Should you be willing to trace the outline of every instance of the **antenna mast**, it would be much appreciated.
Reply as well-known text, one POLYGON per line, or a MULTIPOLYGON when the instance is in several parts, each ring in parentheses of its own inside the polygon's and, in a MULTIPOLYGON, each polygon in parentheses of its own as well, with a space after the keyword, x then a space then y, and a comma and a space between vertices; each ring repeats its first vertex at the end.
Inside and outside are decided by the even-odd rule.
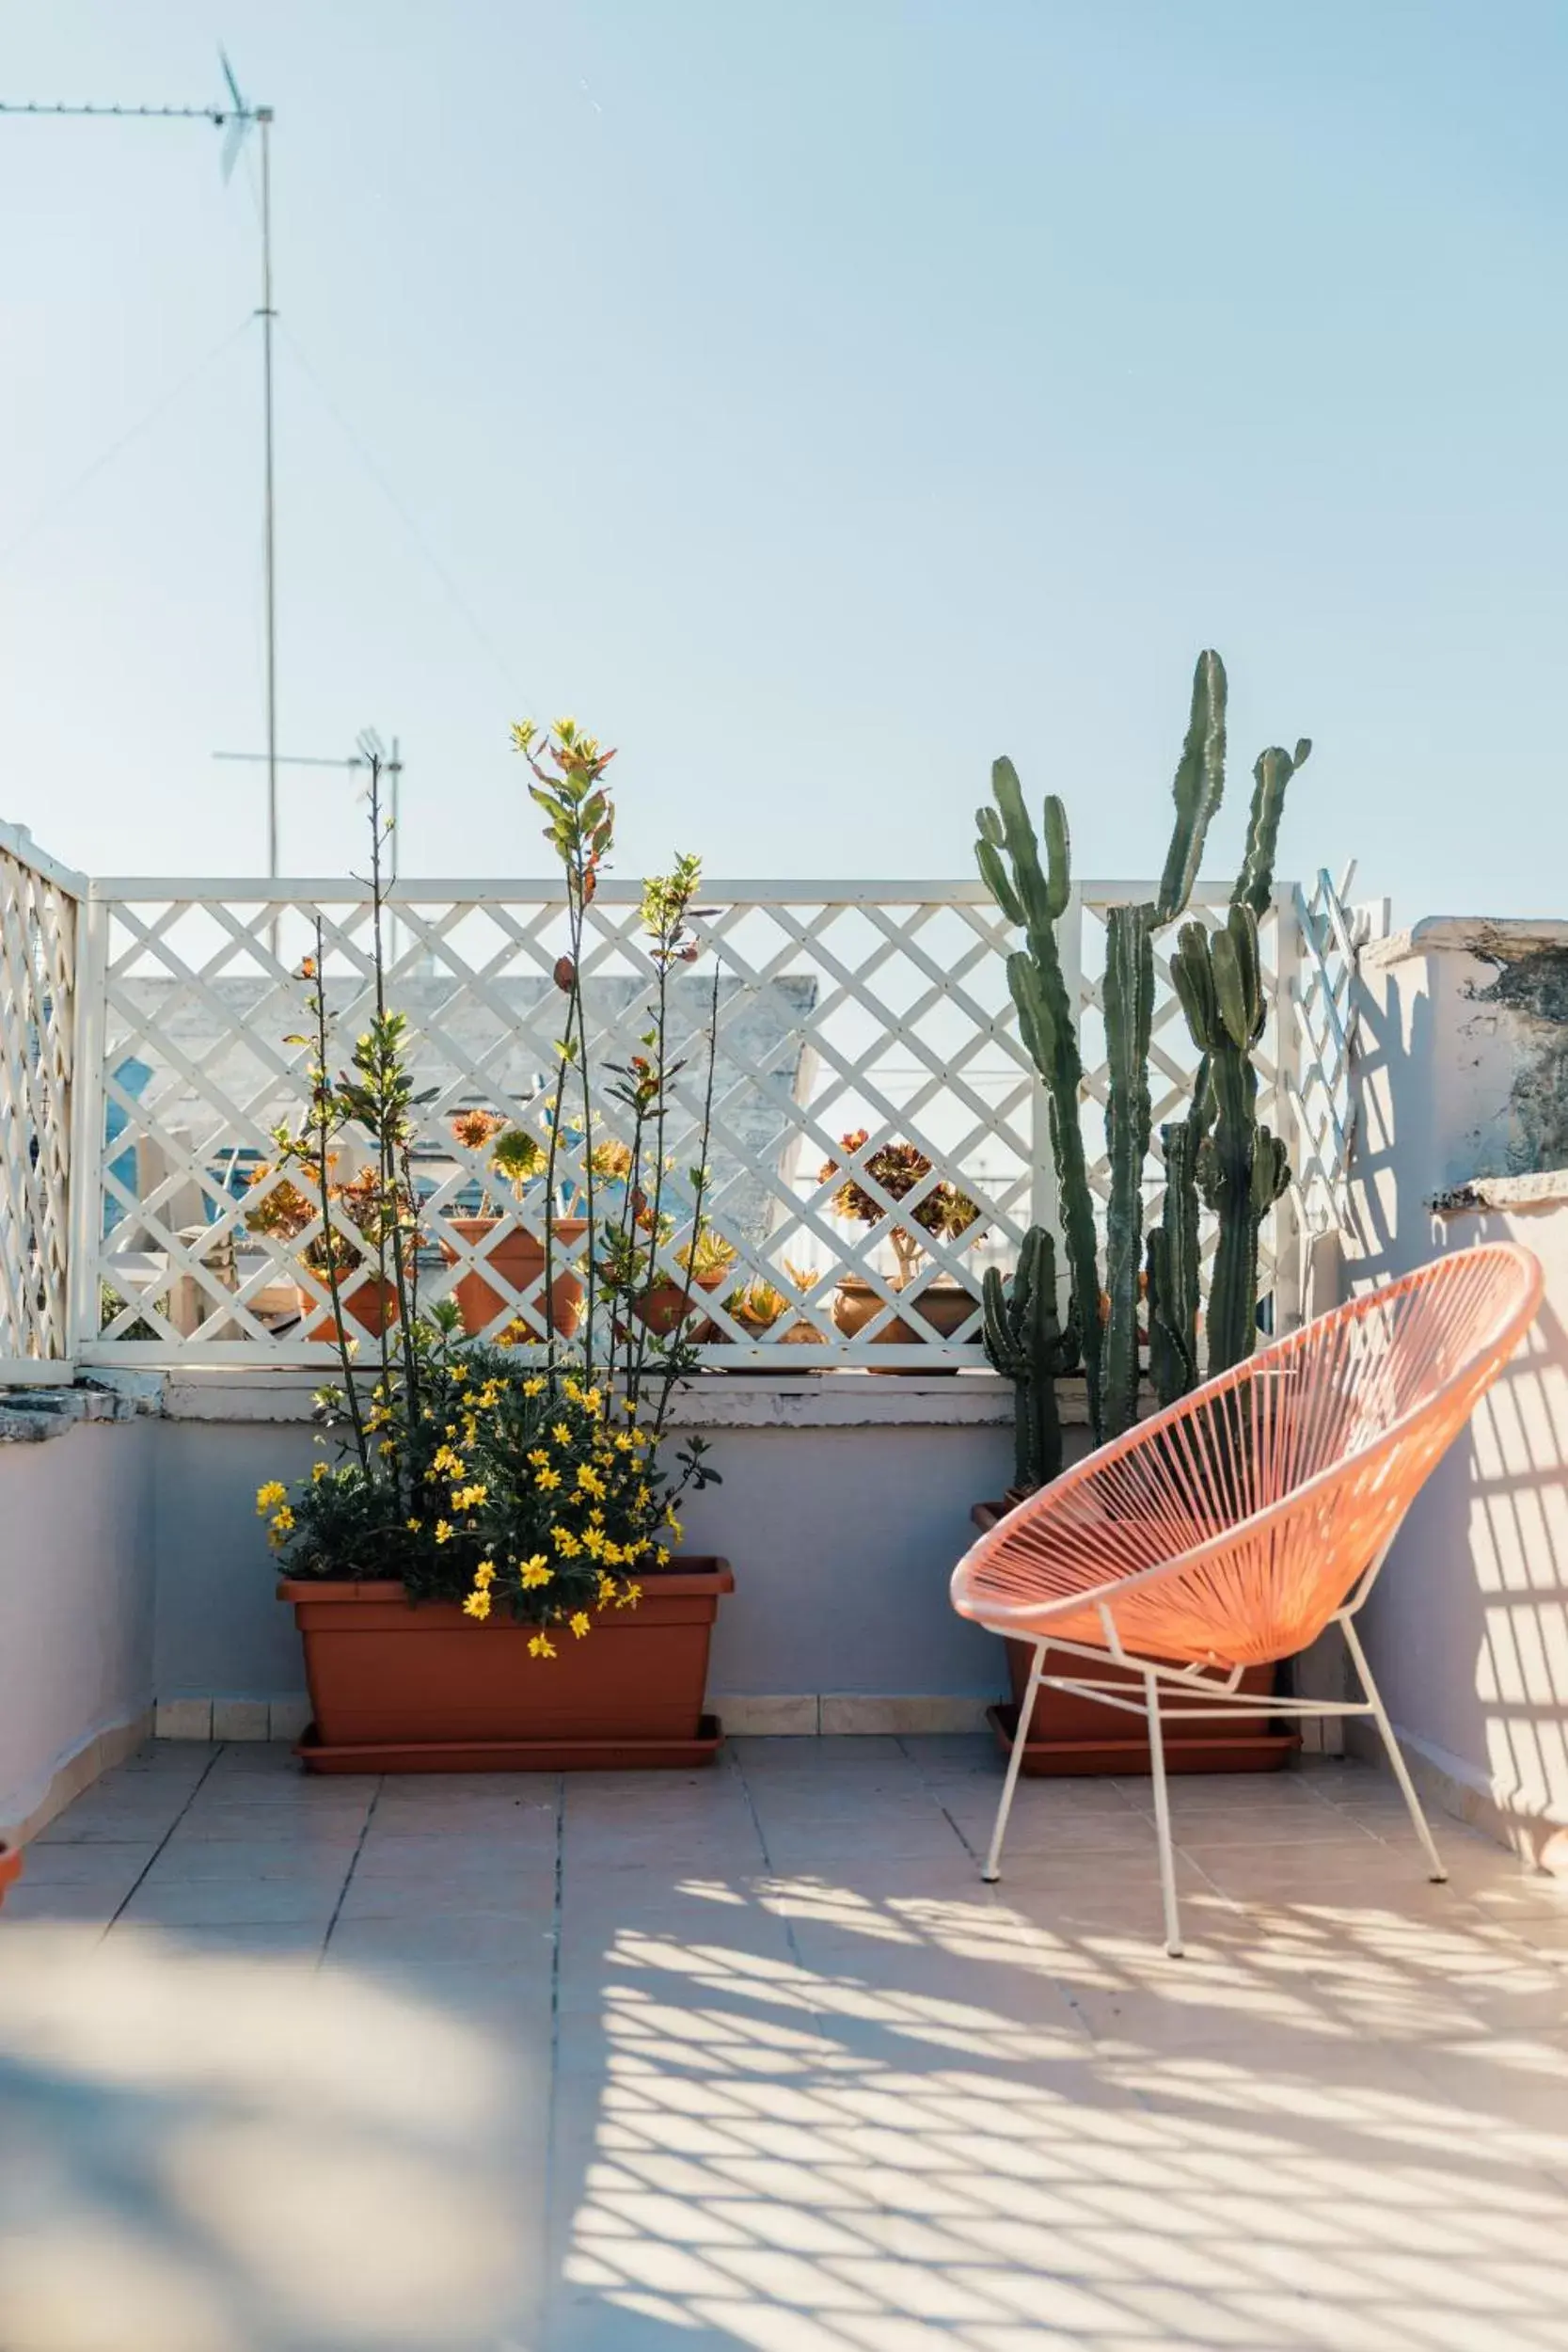
POLYGON ((255 125, 261 132, 261 300, 258 313, 262 323, 264 474, 264 565, 267 803, 267 872, 270 880, 278 874, 278 819, 277 727, 276 557, 274 449, 273 293, 270 194, 270 133, 275 114, 270 106, 250 104, 243 98, 226 55, 219 49, 220 63, 230 98, 227 104, 200 106, 163 106, 21 103, 0 101, 0 115, 125 120, 204 121, 226 132, 221 156, 222 175, 227 183, 247 132, 255 125))

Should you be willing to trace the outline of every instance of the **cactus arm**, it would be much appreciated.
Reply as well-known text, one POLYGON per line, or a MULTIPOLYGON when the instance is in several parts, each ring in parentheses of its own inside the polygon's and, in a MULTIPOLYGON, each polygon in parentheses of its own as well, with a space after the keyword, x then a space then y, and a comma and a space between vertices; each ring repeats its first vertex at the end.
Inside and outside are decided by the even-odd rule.
POLYGON ((988 1357, 996 1372, 1015 1383, 1015 1485, 1028 1490, 1050 1481, 1062 1468, 1061 1430, 1054 1381, 1067 1367, 1069 1350, 1056 1318, 1054 1249, 1051 1235, 1037 1226, 1025 1234, 1010 1288, 995 1267, 987 1269, 982 1280, 982 1332, 988 1357))
POLYGON ((1227 677, 1219 654, 1207 650, 1199 655, 1194 675, 1189 724, 1173 787, 1176 814, 1159 894, 1156 920, 1164 925, 1186 910, 1200 868, 1209 825, 1223 798, 1226 751, 1227 677))
POLYGON ((1264 750, 1254 766, 1254 788, 1243 863, 1232 896, 1232 903, 1248 905, 1259 919, 1266 914, 1272 898, 1278 834, 1288 784, 1311 753, 1310 739, 1299 739, 1293 755, 1278 746, 1264 750))
POLYGON ((1109 1068, 1107 1135, 1111 1179, 1107 1221, 1106 1288, 1109 1299, 1102 1375, 1104 1435, 1113 1438, 1132 1425, 1136 1413, 1138 1373, 1138 1279, 1143 1267, 1142 1191, 1151 1129, 1151 1107, 1148 1073, 1153 1000, 1152 907, 1144 904, 1113 906, 1108 914, 1104 1009, 1109 1068))
POLYGON ((1201 1110, 1208 1089, 1207 1059, 1203 1060, 1196 1076, 1194 1104, 1187 1119, 1162 1126, 1161 1135, 1165 1169, 1165 1194, 1161 1226, 1149 1237, 1150 1379, 1161 1405, 1171 1403, 1196 1386, 1197 1375, 1196 1329, 1200 1299, 1200 1260, 1196 1161, 1203 1136, 1201 1110))
POLYGON ((1055 797, 1046 799, 1043 819, 1044 862, 1012 761, 1001 757, 991 767, 995 808, 978 811, 976 852, 980 872, 1006 917, 1022 929, 1027 946, 1007 958, 1008 986, 1018 1011, 1021 1037, 1047 1089, 1049 1127, 1067 1259, 1093 1428, 1098 1438, 1102 1431, 1098 1243, 1080 1116, 1083 1073, 1074 1012, 1062 969, 1055 927, 1070 898, 1070 844, 1065 810, 1055 797))

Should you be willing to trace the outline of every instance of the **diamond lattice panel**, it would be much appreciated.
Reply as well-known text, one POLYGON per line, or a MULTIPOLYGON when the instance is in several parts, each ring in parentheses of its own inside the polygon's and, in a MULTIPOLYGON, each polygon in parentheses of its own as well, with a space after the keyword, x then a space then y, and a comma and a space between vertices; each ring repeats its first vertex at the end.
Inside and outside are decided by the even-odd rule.
MULTIPOLYGON (((715 1364, 915 1366, 978 1363, 978 1276, 987 1263, 1010 1263, 1023 1229, 1050 1205, 1040 1094, 1017 1034, 1004 970, 1011 937, 979 885, 712 885, 701 960, 672 981, 671 1025, 683 1059, 666 1137, 667 1272, 680 1284, 708 1070, 705 1034, 716 1008, 707 1216, 735 1256, 700 1302, 715 1364), (908 1140, 980 1205, 980 1218, 960 1237, 928 1241, 911 1286, 896 1289, 893 1203, 870 1225, 839 1216, 822 1167, 836 1158, 876 1197, 864 1160, 888 1139, 908 1140), (745 1285, 765 1279, 788 1301, 769 1329, 745 1311, 745 1285), (852 1336, 833 1319, 846 1277, 862 1282, 852 1336), (863 1128, 868 1141, 848 1156, 842 1138, 863 1128)), ((96 1238, 103 1312, 93 1354, 118 1360, 323 1359, 320 1215, 280 1232, 272 1128, 301 1118, 308 1051, 282 1041, 301 1026, 303 989, 293 976, 320 921, 340 1063, 372 1007, 371 912, 361 894, 286 885, 276 902, 251 885, 184 897, 104 891, 104 983, 96 1238)), ((418 1287, 425 1302, 476 1272, 487 1286, 493 1336, 515 1321, 544 1335, 543 1275, 522 1271, 511 1238, 543 1229, 539 1187, 516 1200, 451 1133, 454 1113, 482 1106, 538 1131, 564 1003, 551 977, 565 934, 559 895, 404 885, 388 916, 388 1001, 407 1015, 421 1107, 416 1170, 422 1206, 418 1287)), ((641 943, 636 887, 605 886, 592 906, 582 971, 594 1068, 606 1079, 646 1030, 652 973, 641 943)), ((1080 912, 1086 1121, 1097 1189, 1105 1191, 1099 982, 1105 898, 1087 889, 1080 912)), ((1163 966, 1155 1046, 1156 1120, 1175 1104, 1192 1056, 1163 966)), ((629 1140, 623 1108, 601 1093, 598 1132, 629 1140)), ((1271 1004, 1277 985, 1277 922, 1266 930, 1271 1004)), ((1262 1101, 1272 1104, 1276 1044, 1272 1012, 1262 1101)), ((336 1176, 356 1173, 355 1145, 344 1140, 336 1176)))
POLYGON ((76 922, 75 898, 24 856, 0 846, 0 1367, 65 1361, 70 1356, 69 1310, 71 1098, 76 922))

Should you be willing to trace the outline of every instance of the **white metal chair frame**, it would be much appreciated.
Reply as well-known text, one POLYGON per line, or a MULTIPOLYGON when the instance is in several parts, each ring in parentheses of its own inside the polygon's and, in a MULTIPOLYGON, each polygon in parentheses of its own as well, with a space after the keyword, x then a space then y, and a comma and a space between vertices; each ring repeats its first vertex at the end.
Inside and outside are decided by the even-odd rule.
MULTIPOLYGON (((1375 1723, 1425 1855, 1432 1883, 1445 1883, 1448 1875, 1353 1621, 1363 1606, 1391 1549, 1391 1537, 1329 1622, 1339 1625, 1365 1695, 1362 1700, 1312 1698, 1286 1692, 1266 1698, 1239 1690, 1243 1668, 1238 1665, 1223 1676, 1199 1664, 1182 1666, 1129 1653, 1119 1639, 1111 1604, 1101 1602, 1096 1609, 1106 1639, 1101 1647, 1043 1635, 1033 1642, 1034 1661, 1022 1703, 995 1823, 982 1877, 989 1884, 999 1882, 1003 1842, 1024 1756, 1035 1701, 1041 1687, 1078 1695, 1143 1719, 1148 1724, 1166 1952, 1175 1958, 1183 1955, 1164 1746, 1165 1724, 1220 1719, 1240 1712, 1297 1719, 1370 1717, 1375 1723), (1141 1701, 1126 1683, 1087 1676, 1046 1674, 1046 1655, 1053 1649, 1102 1666, 1107 1660, 1142 1678, 1141 1701), (1168 1705, 1162 1695, 1180 1701, 1201 1698, 1201 1704, 1168 1705)), ((980 1616, 976 1621, 1011 1639, 1022 1638, 1006 1621, 980 1616)))

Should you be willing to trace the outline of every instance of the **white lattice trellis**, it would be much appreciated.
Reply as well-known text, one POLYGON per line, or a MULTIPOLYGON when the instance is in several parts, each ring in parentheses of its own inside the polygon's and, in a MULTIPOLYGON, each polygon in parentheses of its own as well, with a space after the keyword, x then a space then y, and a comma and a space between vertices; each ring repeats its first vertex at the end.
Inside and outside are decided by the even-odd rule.
MULTIPOLYGON (((68 1363, 325 1362, 319 1216, 284 1234, 256 1227, 278 1184, 272 1128, 298 1119, 304 1097, 300 961, 322 923, 326 990, 342 1057, 371 1002, 370 906, 357 885, 86 882, 44 859, 24 832, 0 828, 0 1369, 10 1377, 57 1377, 68 1363)), ((701 1041, 718 979, 709 1213, 734 1261, 698 1302, 714 1369, 958 1368, 979 1362, 976 1292, 983 1264, 1009 1261, 1026 1224, 1054 1212, 1040 1089, 1017 1036, 1005 979, 1006 930, 979 883, 712 883, 701 962, 675 981, 673 1030, 686 1050, 669 1132, 667 1272, 679 1284, 706 1068, 701 1041), (839 1217, 823 1164, 837 1159, 875 1196, 864 1160, 888 1138, 908 1138, 981 1207, 962 1236, 930 1240, 912 1287, 895 1287, 894 1204, 869 1228, 839 1217), (772 1329, 759 1332, 739 1309, 742 1286, 761 1278, 785 1290, 789 1304, 772 1329), (851 1338, 833 1322, 834 1295, 849 1275, 868 1286, 870 1320, 851 1338), (868 1142, 847 1156, 841 1138, 863 1127, 868 1142)), ((538 1188, 515 1202, 450 1134, 454 1112, 480 1105, 536 1125, 562 1011, 551 971, 564 940, 562 897, 548 885, 403 884, 391 911, 389 998, 408 1015, 420 1091, 421 1297, 478 1272, 495 1294, 491 1329, 544 1327, 543 1281, 526 1274, 518 1294, 492 1253, 543 1220, 538 1188)), ((1262 929, 1271 1019, 1260 1048, 1260 1113, 1290 1137, 1298 1180, 1278 1216, 1266 1263, 1277 1320, 1298 1311, 1301 1244, 1340 1215, 1359 916, 1323 874, 1310 891, 1283 889, 1262 929)), ((603 1073, 628 1055, 646 1025, 650 969, 640 942, 635 885, 607 885, 592 907, 584 975, 594 1060, 603 1073)), ((1062 939, 1081 1012, 1091 1182, 1103 1203, 1106 1078, 1101 992, 1105 909, 1148 886, 1088 884, 1073 896, 1062 939)), ((1183 1104, 1194 1058, 1161 952, 1153 1028, 1155 1139, 1145 1187, 1151 1216, 1159 1206, 1158 1124, 1183 1104)), ((1224 893, 1199 891, 1195 914, 1220 920, 1224 893)))
POLYGON ((0 1381, 58 1380, 70 1364, 70 1225, 77 907, 84 882, 41 856, 24 829, 0 825, 0 1381))

